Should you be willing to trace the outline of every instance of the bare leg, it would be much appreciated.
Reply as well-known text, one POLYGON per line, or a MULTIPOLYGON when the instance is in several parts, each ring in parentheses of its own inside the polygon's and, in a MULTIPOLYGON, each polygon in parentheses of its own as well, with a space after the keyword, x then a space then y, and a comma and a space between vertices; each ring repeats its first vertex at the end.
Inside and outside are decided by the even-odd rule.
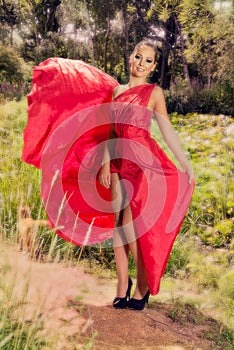
POLYGON ((128 225, 128 226, 124 228, 124 230, 126 234, 126 236, 130 238, 130 240, 129 247, 132 252, 136 267, 137 275, 137 283, 135 291, 133 297, 136 299, 142 299, 146 293, 148 289, 148 287, 145 269, 142 255, 138 240, 137 239, 133 240, 131 239, 133 237, 135 230, 134 225, 132 221, 132 214, 130 206, 129 205, 124 209, 123 216, 123 225, 129 224, 128 225))
POLYGON ((124 198, 124 194, 121 189, 119 185, 119 177, 117 173, 113 173, 111 177, 111 188, 112 200, 115 201, 114 210, 115 219, 114 242, 114 250, 118 280, 117 289, 117 297, 121 298, 125 297, 128 285, 128 265, 129 247, 126 243, 122 245, 118 244, 115 247, 115 242, 121 242, 121 238, 124 234, 122 230, 122 216, 123 212, 121 210, 121 206, 123 203, 124 198))

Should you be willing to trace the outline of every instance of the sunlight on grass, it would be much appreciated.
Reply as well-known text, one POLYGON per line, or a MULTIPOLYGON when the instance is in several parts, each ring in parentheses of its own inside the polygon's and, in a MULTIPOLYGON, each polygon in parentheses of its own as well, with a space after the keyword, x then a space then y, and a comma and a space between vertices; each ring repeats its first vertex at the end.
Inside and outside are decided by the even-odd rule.
MULTIPOLYGON (((179 132, 184 146, 188 149, 197 179, 193 199, 172 252, 157 300, 162 301, 174 301, 178 298, 184 302, 194 303, 200 310, 212 315, 226 324, 234 326, 234 274, 232 265, 234 253, 234 230, 233 219, 234 209, 233 192, 234 188, 232 180, 233 174, 233 134, 232 119, 225 116, 202 116, 194 113, 185 117, 174 114, 172 118, 172 123, 179 132)), ((39 170, 21 161, 21 152, 23 144, 22 133, 27 121, 26 108, 26 98, 20 102, 10 102, 0 107, 0 237, 13 243, 17 243, 17 212, 20 205, 27 203, 31 209, 33 218, 47 218, 40 197, 40 189, 41 175, 39 170)), ((100 247, 77 247, 59 238, 52 229, 44 228, 38 231, 38 244, 40 248, 40 259, 44 261, 64 261, 67 266, 76 265, 82 258, 82 265, 90 272, 103 277, 116 277, 113 250, 100 247)), ((36 318, 27 322, 21 317, 24 313, 25 296, 28 294, 25 286, 25 295, 16 300, 12 299, 12 285, 7 285, 5 278, 9 266, 2 264, 0 272, 1 276, 0 289, 0 323, 1 327, 0 348, 6 350, 16 349, 16 345, 22 337, 24 344, 29 344, 34 338, 34 343, 43 348, 45 341, 41 335, 43 324, 40 319, 36 318), (7 347, 7 344, 14 344, 14 347, 7 347), (9 316, 13 309, 13 316, 9 316)), ((152 131, 155 137, 159 137, 155 122, 152 122, 152 131)), ((134 276, 135 270, 132 258, 130 264, 130 275, 134 276)))

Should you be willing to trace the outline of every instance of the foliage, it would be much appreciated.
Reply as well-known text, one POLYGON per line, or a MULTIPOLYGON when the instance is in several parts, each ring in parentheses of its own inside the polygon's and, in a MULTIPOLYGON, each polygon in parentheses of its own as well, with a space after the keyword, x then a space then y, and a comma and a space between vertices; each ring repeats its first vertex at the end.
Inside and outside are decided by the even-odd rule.
MULTIPOLYGON (((16 228, 17 218, 17 213, 20 205, 28 204, 31 209, 33 218, 44 218, 45 214, 40 197, 40 181, 41 183, 40 173, 37 169, 21 161, 21 154, 23 143, 23 136, 22 132, 26 122, 26 101, 25 99, 20 102, 11 102, 6 104, 1 107, 0 112, 0 177, 0 234, 5 239, 9 239, 15 243, 17 240, 16 228)), ((39 239, 38 243, 40 248, 37 253, 39 257, 43 258, 46 253, 48 256, 48 260, 59 259, 65 259, 69 257, 76 260, 79 253, 79 249, 59 238, 52 230, 45 229, 39 231, 39 239)))
MULTIPOLYGON (((212 116, 193 114, 189 114, 185 117, 174 113, 171 118, 173 124, 179 131, 182 141, 189 150, 197 178, 195 192, 191 205, 173 249, 167 266, 166 275, 181 278, 189 278, 195 281, 198 291, 202 293, 204 289, 216 294, 211 298, 217 302, 214 307, 224 310, 229 318, 233 317, 230 310, 233 310, 233 299, 231 263, 233 258, 230 239, 232 232, 233 205, 231 177, 232 151, 232 120, 224 116, 212 116), (211 247, 224 247, 226 251, 217 255, 215 249, 213 254, 202 253, 203 245, 196 250, 194 241, 189 243, 188 237, 198 237, 206 244, 211 247)), ((16 231, 17 211, 21 202, 28 203, 32 210, 33 218, 40 218, 45 216, 40 197, 40 172, 33 167, 21 162, 22 132, 26 122, 26 101, 24 100, 19 103, 13 102, 5 104, 0 110, 0 129, 1 155, 0 167, 1 171, 0 194, 0 232, 2 237, 16 243, 17 239, 16 231)), ((82 259, 86 261, 90 271, 104 271, 107 275, 114 274, 114 259, 113 250, 102 246, 90 247, 77 247, 61 240, 52 230, 44 229, 37 232, 40 246, 38 257, 47 261, 62 260, 75 264, 82 259)), ((130 263, 130 275, 135 276, 135 268, 131 256, 130 263)))
POLYGON ((0 102, 2 98, 12 99, 16 98, 18 101, 27 91, 27 81, 31 70, 26 65, 23 60, 19 56, 15 50, 9 47, 0 44, 0 102))
MULTIPOLYGON (((167 267, 166 274, 175 277, 194 279, 199 291, 213 291, 219 307, 229 311, 229 317, 232 317, 230 310, 233 309, 233 274, 232 267, 234 243, 231 238, 233 234, 233 210, 234 204, 232 195, 233 191, 232 177, 233 169, 233 126, 232 119, 223 115, 216 116, 210 115, 188 114, 184 116, 174 113, 171 117, 171 121, 178 131, 185 146, 189 151, 197 179, 193 199, 179 235, 176 241, 167 267), (197 240, 198 244, 189 241, 190 237, 197 240), (222 247, 224 251, 216 251, 214 247, 222 247), (204 242, 208 247, 204 248, 204 242)), ((40 198, 40 170, 21 162, 22 132, 26 122, 26 99, 20 102, 8 102, 0 108, 0 232, 2 237, 13 242, 17 241, 16 227, 18 206, 22 203, 29 204, 34 218, 46 217, 40 198)), ((51 230, 42 229, 38 234, 40 247, 39 258, 50 261, 62 259, 74 264, 81 259, 85 259, 92 269, 101 268, 114 270, 114 259, 113 250, 104 246, 86 247, 77 247, 62 240, 51 230)), ((135 275, 132 257, 130 263, 130 274, 135 275)), ((152 127, 154 135, 155 126, 153 121, 152 127)))
POLYGON ((189 253, 191 248, 189 250, 189 247, 184 243, 182 234, 181 236, 180 234, 179 236, 176 240, 173 246, 173 248, 165 271, 166 275, 172 276, 176 278, 176 277, 181 275, 181 271, 185 270, 185 268, 187 265, 190 259, 189 253))
POLYGON ((22 59, 17 55, 16 51, 9 47, 4 47, 2 44, 0 47, 0 80, 1 82, 16 83, 20 83, 23 79, 23 71, 22 67, 23 63, 22 59))
POLYGON ((222 114, 234 116, 233 95, 234 90, 229 81, 225 81, 218 85, 215 85, 210 89, 205 88, 201 90, 197 88, 193 90, 184 88, 172 89, 165 92, 165 95, 167 104, 168 112, 171 113, 178 112, 176 113, 185 114, 195 112, 204 114, 207 113, 217 114, 222 114))
POLYGON ((68 51, 66 43, 65 43, 63 38, 56 33, 52 32, 48 33, 46 37, 40 41, 40 44, 36 46, 33 52, 35 63, 38 64, 43 61, 51 57, 57 57, 68 58, 68 51))
MULTIPOLYGON (((174 113, 171 119, 174 126, 178 128, 184 145, 189 151, 197 179, 193 199, 181 230, 182 235, 196 234, 207 244, 219 247, 223 246, 232 247, 233 223, 233 201, 232 194, 233 190, 232 179, 233 144, 232 139, 232 119, 224 116, 210 116, 194 114, 189 114, 185 117, 174 113)), ((0 175, 2 180, 0 189, 1 197, 0 205, 2 229, 5 237, 13 238, 15 234, 15 226, 18 206, 22 202, 26 202, 30 205, 34 218, 45 216, 40 199, 40 172, 33 167, 21 162, 22 133, 26 120, 26 100, 19 103, 14 102, 4 105, 0 110, 1 161, 0 165, 1 171, 0 175)), ((173 275, 175 268, 181 269, 187 261, 187 252, 180 248, 181 241, 177 241, 168 268, 173 275)), ((45 245, 44 250, 48 253, 50 245, 54 238, 53 233, 45 231, 41 235, 45 245)), ((67 254, 63 251, 63 240, 57 240, 55 246, 59 247, 59 252, 55 249, 52 255, 63 257, 67 254)), ((103 262, 106 258, 107 265, 111 264, 112 256, 103 255, 103 262)), ((69 253, 79 255, 79 251, 75 251, 67 246, 69 253)), ((93 248, 93 256, 98 255, 100 250, 93 248)))
POLYGON ((205 243, 215 246, 231 246, 231 238, 233 234, 233 227, 232 223, 234 213, 233 208, 234 204, 232 195, 233 191, 232 177, 233 175, 233 146, 232 138, 233 132, 232 119, 223 115, 217 116, 211 116, 195 114, 188 114, 186 117, 175 114, 172 117, 172 122, 179 131, 185 147, 189 151, 196 177, 196 183, 195 190, 188 214, 184 224, 191 225, 189 231, 192 233, 198 234, 205 243))
POLYGON ((180 88, 181 82, 195 93, 184 90, 171 96, 171 105, 183 105, 178 111, 185 113, 195 111, 202 113, 220 113, 220 109, 227 114, 232 114, 230 86, 233 90, 233 67, 232 63, 233 51, 233 24, 231 11, 222 11, 222 6, 217 12, 217 7, 221 2, 207 0, 203 2, 195 0, 190 1, 186 0, 171 1, 163 0, 146 0, 141 3, 133 0, 110 0, 107 7, 105 1, 45 0, 16 1, 4 0, 0 5, 0 17, 2 25, 0 31, 0 42, 15 48, 15 52, 20 52, 23 58, 34 65, 51 56, 79 59, 92 63, 117 78, 120 83, 126 83, 128 74, 128 60, 133 48, 138 41, 147 36, 157 41, 159 48, 158 67, 151 80, 166 89, 180 88), (188 101, 184 101, 185 94, 188 101))
POLYGON ((229 271, 223 275, 219 280, 218 283, 219 288, 223 296, 225 296, 231 299, 233 302, 234 304, 234 271, 229 271))

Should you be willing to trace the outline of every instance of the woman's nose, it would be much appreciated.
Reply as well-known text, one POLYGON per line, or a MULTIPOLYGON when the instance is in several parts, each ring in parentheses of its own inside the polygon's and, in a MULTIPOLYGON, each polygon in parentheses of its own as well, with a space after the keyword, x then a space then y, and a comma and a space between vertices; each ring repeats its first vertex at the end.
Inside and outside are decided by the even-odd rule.
POLYGON ((143 58, 141 58, 139 63, 141 67, 143 64, 143 58))

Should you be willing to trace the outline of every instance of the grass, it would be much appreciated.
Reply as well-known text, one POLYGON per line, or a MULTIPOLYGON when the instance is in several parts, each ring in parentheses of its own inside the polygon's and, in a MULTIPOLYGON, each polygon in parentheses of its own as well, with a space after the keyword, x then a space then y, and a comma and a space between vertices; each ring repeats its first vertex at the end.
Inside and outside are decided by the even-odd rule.
POLYGON ((234 336, 233 332, 230 327, 225 326, 221 323, 209 317, 204 316, 196 307, 195 305, 188 303, 184 303, 177 299, 168 309, 168 317, 172 319, 173 321, 178 323, 182 326, 186 326, 187 323, 194 324, 199 324, 200 326, 206 328, 202 332, 202 337, 215 343, 218 349, 226 349, 226 350, 230 349, 233 344, 234 340, 234 336))
MULTIPOLYGON (((174 114, 172 118, 172 123, 179 131, 185 147, 189 149, 190 156, 197 178, 197 183, 192 202, 174 247, 167 267, 166 276, 162 283, 162 289, 171 290, 167 300, 174 300, 175 290, 179 291, 180 287, 174 278, 178 279, 183 284, 187 283, 197 291, 194 300, 201 310, 210 310, 214 307, 219 313, 219 318, 225 323, 234 326, 233 304, 234 296, 234 276, 232 264, 234 254, 233 217, 234 210, 232 177, 233 173, 233 134, 232 119, 225 116, 204 116, 192 114, 185 117, 174 114)), ((19 102, 10 102, 0 107, 0 237, 11 242, 17 243, 16 225, 18 208, 21 203, 26 203, 31 207, 33 218, 45 218, 46 214, 42 205, 40 197, 40 187, 41 175, 39 170, 21 161, 21 151, 23 143, 22 132, 26 124, 26 99, 19 102)), ((84 259, 86 266, 89 270, 103 276, 115 276, 113 250, 100 247, 77 247, 62 240, 50 229, 41 229, 39 233, 39 243, 41 247, 41 257, 46 260, 53 261, 65 261, 68 265, 77 264, 80 259, 84 259)), ((42 346, 45 341, 40 335, 43 324, 38 319, 27 322, 19 318, 19 314, 23 312, 25 296, 14 302, 11 298, 11 288, 6 289, 5 284, 4 270, 8 266, 1 266, 1 289, 5 291, 0 302, 0 310, 4 311, 0 317, 0 326, 5 325, 0 337, 1 349, 26 349, 31 339, 42 346), (9 313, 14 307, 15 311, 13 320, 9 313), (25 345, 17 345, 22 337, 25 345), (3 309, 5 305, 9 305, 9 310, 3 309), (6 344, 15 344, 10 347, 6 344)), ((131 276, 135 273, 132 259, 131 261, 131 276)), ((151 128, 156 137, 155 123, 151 128)), ((184 302, 189 302, 185 297, 184 302)))
POLYGON ((28 283, 25 283, 23 294, 18 297, 15 292, 16 287, 14 279, 12 283, 8 281, 8 276, 9 266, 4 263, 0 265, 0 350, 28 350, 26 349, 35 350, 44 349, 48 346, 51 345, 48 336, 46 337, 41 334, 44 329, 43 322, 40 317, 40 315, 34 315, 28 319, 26 309, 27 303, 28 283))

